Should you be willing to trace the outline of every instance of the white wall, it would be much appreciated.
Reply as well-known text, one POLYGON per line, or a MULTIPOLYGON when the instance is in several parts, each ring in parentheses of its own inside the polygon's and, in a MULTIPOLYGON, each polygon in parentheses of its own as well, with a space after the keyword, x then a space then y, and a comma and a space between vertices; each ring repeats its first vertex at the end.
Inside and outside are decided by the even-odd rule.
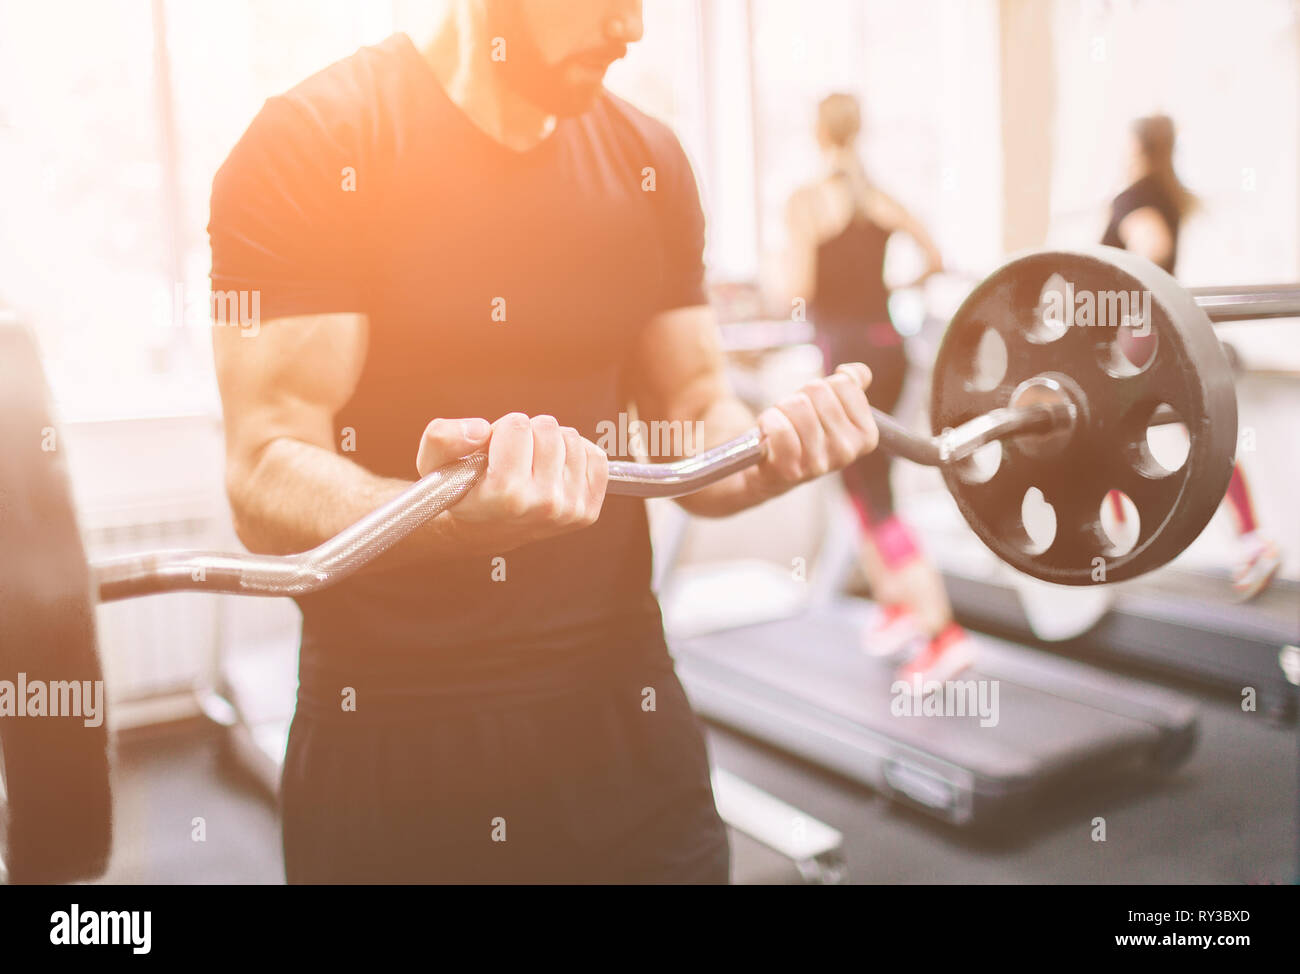
POLYGON ((1270 282, 1300 278, 1300 7, 1288 0, 1145 0, 1141 3, 1098 3, 1091 0, 1055 0, 1055 44, 1058 98, 1056 118, 1052 242, 1100 239, 1109 199, 1125 185, 1124 160, 1129 121, 1154 111, 1169 114, 1180 128, 1176 165, 1185 183, 1200 197, 1204 207, 1188 221, 1180 249, 1178 275, 1190 284, 1270 282))

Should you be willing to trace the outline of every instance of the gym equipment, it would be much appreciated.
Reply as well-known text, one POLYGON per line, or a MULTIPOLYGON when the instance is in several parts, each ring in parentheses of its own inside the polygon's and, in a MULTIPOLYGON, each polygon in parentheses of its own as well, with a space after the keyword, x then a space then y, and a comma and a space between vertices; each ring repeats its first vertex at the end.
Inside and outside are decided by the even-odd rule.
POLYGON ((783 620, 669 640, 676 668, 694 708, 704 716, 836 772, 953 825, 976 828, 1009 824, 1035 809, 1045 797, 1088 781, 1127 772, 1173 768, 1192 752, 1197 735, 1193 703, 1170 692, 984 636, 972 636, 980 647, 976 665, 954 678, 965 710, 960 714, 921 716, 921 703, 902 715, 894 667, 866 656, 857 647, 872 604, 845 597, 783 620))
MULTIPOLYGON (((0 385, 0 426, 7 449, 0 470, 0 545, 6 553, 5 585, 0 591, 0 677, 36 674, 71 700, 73 685, 90 687, 101 679, 91 612, 94 602, 183 590, 267 596, 294 596, 316 591, 345 578, 465 495, 484 472, 486 457, 470 456, 434 472, 312 552, 280 557, 216 552, 152 552, 86 565, 35 343, 10 320, 2 320, 0 335, 5 382, 0 385)), ((1167 518, 1147 531, 1140 546, 1117 561, 1109 581, 1158 566, 1190 542, 1203 524, 1201 513, 1220 478, 1225 485, 1235 436, 1235 407, 1225 361, 1204 312, 1162 272, 1123 252, 1100 249, 1089 254, 1043 253, 1013 261, 977 290, 971 315, 1011 315, 1023 324, 1026 310, 1009 300, 1039 300, 1043 284, 1036 276, 1060 266, 1083 275, 1089 286, 1143 284, 1155 294, 1151 326, 1158 339, 1155 391, 1171 399, 1182 421, 1200 436, 1196 464, 1203 478, 1180 477, 1177 496, 1164 499, 1167 518), (1159 364, 1165 348, 1173 348, 1173 365, 1159 364), (1231 436, 1212 433, 1215 425, 1230 428, 1231 436)), ((106 738, 103 726, 71 718, 0 720, 8 801, 6 862, 14 882, 69 880, 98 874, 106 863, 111 831, 106 738)), ((877 414, 883 447, 918 462, 953 468, 990 443, 1005 441, 1004 452, 1042 453, 1042 469, 1052 468, 1076 442, 1092 457, 1100 456, 1102 433, 1118 432, 1107 405, 1089 400, 1090 381, 1074 378, 1074 367, 1094 369, 1097 358, 1073 353, 1053 358, 1051 371, 1005 398, 987 397, 989 412, 964 417, 928 438, 909 433, 885 414, 877 414)), ((611 463, 610 492, 645 497, 683 495, 759 462, 765 448, 757 430, 694 457, 668 464, 611 463)), ((990 492, 951 475, 948 484, 980 519, 984 540, 1030 571, 1057 575, 1074 569, 1049 546, 1044 560, 1015 549, 992 531, 1016 527, 989 517, 982 501, 990 492)), ((960 380, 965 366, 949 357, 936 373, 936 386, 960 380)), ((1115 451, 1141 464, 1145 459, 1131 442, 1115 440, 1115 451)), ((936 389, 936 402, 951 410, 960 408, 936 389)), ((1084 550, 1072 541, 1067 556, 1084 550)))
MULTIPOLYGON (((1300 582, 1281 578, 1251 602, 1239 603, 1224 598, 1230 582, 1226 575, 1181 570, 1149 575, 1114 590, 1113 605, 1094 627, 1053 648, 1076 656, 1127 663, 1197 681, 1238 697, 1247 686, 1256 690, 1258 711, 1281 723, 1295 719, 1300 695, 1279 659, 1286 646, 1300 645, 1300 582)), ((1010 640, 1032 639, 1024 603, 1006 586, 960 564, 940 558, 946 586, 956 614, 982 630, 1010 640)))
POLYGON ((1169 274, 1127 251, 1093 250, 1031 254, 1007 263, 976 288, 956 312, 937 355, 930 418, 936 431, 961 424, 993 407, 1014 408, 1033 402, 1069 402, 1082 414, 1069 428, 1005 441, 991 475, 974 463, 944 465, 944 479, 964 517, 983 543, 1018 570, 1051 583, 1082 585, 1132 578, 1170 560, 1200 533, 1222 499, 1230 477, 1237 436, 1236 397, 1230 367, 1205 313, 1169 274), (1191 444, 1180 468, 1168 471, 1151 453, 1146 436, 1157 411, 1183 421, 1191 444), (1140 533, 1129 550, 1120 550, 1102 528, 1101 505, 1110 490, 1124 491, 1137 507, 1140 533), (1037 542, 1027 533, 1023 509, 1027 493, 1035 487, 1055 511, 1055 529, 1049 542, 1037 542), (999 377, 979 373, 978 349, 986 335, 1003 345, 1006 366, 999 377), (1075 315, 1074 302, 1059 299, 1051 312, 1043 307, 1051 293, 1089 297, 1096 311, 1085 321, 1060 321, 1060 314, 1075 315), (1155 346, 1139 367, 1123 346, 1136 337, 1155 346))
POLYGON ((1041 641, 1058 642, 1079 637, 1093 628, 1108 612, 1114 601, 1116 593, 1114 586, 1099 586, 1077 587, 1066 589, 1020 573, 1011 573, 1009 583, 1018 596, 1018 602, 1034 638, 1041 641))
MULTIPOLYGON (((940 350, 933 378, 933 437, 912 433, 887 414, 874 410, 882 448, 914 462, 943 468, 946 485, 979 538, 1002 558, 1029 575, 1072 585, 1127 579, 1168 562, 1198 535, 1224 495, 1236 446, 1236 402, 1229 365, 1204 311, 1166 272, 1124 251, 1099 247, 1088 251, 1035 253, 1010 261, 979 286, 959 309, 940 350), (1112 351, 1121 329, 1070 328, 1049 347, 1023 337, 1042 324, 1042 288, 1052 275, 1077 283, 1076 293, 1148 292, 1156 352, 1138 375, 1118 376, 1102 362, 1112 351), (1133 550, 1118 554, 1103 534, 1098 511, 1106 489, 1120 488, 1149 508, 1133 550), (1146 450, 1146 428, 1171 417, 1186 424, 1193 446, 1179 471, 1165 471, 1146 450), (1022 523, 1021 501, 1027 488, 1038 485, 1062 509, 1054 541, 1035 552, 1022 523), (977 341, 992 326, 1007 341, 1008 361, 1003 378, 987 389, 977 388, 971 379, 977 341), (972 475, 974 454, 1001 440, 1003 461, 991 478, 972 475), (1083 484, 1063 458, 1084 462, 1093 476, 1083 484)), ((148 553, 105 562, 94 567, 101 602, 166 591, 191 590, 270 596, 300 596, 341 580, 464 496, 486 469, 486 455, 474 455, 444 466, 312 552, 279 557, 193 552, 148 553)), ((696 490, 761 461, 765 446, 755 429, 696 456, 662 464, 611 462, 608 492, 639 497, 671 497, 696 490)))
POLYGON ((103 679, 97 650, 90 576, 78 528, 64 456, 60 451, 44 379, 30 336, 0 315, 0 405, 0 429, 0 594, 0 682, 0 724, 2 794, 7 794, 7 806, 0 810, 10 840, 2 855, 12 882, 52 882, 97 875, 107 866, 111 832, 111 802, 107 729, 102 722, 90 727, 81 716, 17 716, 16 705, 26 703, 25 686, 44 686, 50 695, 80 693, 103 679))
POLYGON ((742 832, 793 862, 804 882, 821 885, 841 885, 848 883, 848 870, 842 854, 843 836, 839 831, 795 807, 785 803, 723 769, 715 768, 710 775, 718 814, 728 826, 742 832))
POLYGON ((1188 292, 1213 321, 1234 321, 1300 317, 1300 287, 1294 284, 1272 284, 1268 285, 1257 285, 1192 288, 1188 292))

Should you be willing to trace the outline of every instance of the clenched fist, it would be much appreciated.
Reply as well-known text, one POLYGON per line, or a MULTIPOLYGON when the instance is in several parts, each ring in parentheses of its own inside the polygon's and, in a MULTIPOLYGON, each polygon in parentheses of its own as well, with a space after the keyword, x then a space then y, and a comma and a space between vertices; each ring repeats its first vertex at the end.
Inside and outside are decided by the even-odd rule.
POLYGON ((770 496, 781 493, 803 482, 843 468, 862 455, 872 451, 878 446, 879 434, 865 392, 871 381, 871 371, 862 362, 840 365, 831 376, 809 383, 759 414, 758 424, 767 444, 765 460, 747 473, 759 494, 770 496))
POLYGON ((487 448, 488 468, 478 485, 448 512, 448 516, 487 549, 501 551, 591 525, 600 515, 608 480, 608 457, 598 446, 547 414, 531 417, 513 412, 490 424, 484 419, 436 419, 425 428, 415 463, 421 476, 459 457, 487 448))

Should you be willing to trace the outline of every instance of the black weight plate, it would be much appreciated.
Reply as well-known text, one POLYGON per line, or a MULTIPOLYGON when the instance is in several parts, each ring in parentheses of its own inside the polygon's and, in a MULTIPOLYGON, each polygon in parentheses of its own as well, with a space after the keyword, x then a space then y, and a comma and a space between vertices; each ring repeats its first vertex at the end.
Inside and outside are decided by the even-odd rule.
MULTIPOLYGON (((82 713, 63 716, 34 716, 33 686, 57 689, 69 680, 94 689, 102 674, 97 648, 90 578, 75 515, 60 433, 53 422, 48 392, 32 335, 0 310, 0 681, 7 681, 8 699, 16 712, 20 679, 29 689, 21 712, 0 714, 0 746, 7 796, 4 817, 7 835, 2 854, 12 883, 50 883, 92 878, 105 870, 111 842, 111 804, 107 732, 101 706, 98 726, 87 726, 86 705, 79 705, 82 713)), ((59 708, 74 709, 76 698, 68 692, 59 708)))
POLYGON ((1143 259, 1116 248, 1099 247, 1070 251, 1041 251, 1015 257, 975 288, 954 316, 938 353, 933 376, 931 419, 935 433, 1009 402, 1020 382, 1040 374, 1062 378, 1078 392, 1083 412, 1063 451, 1051 456, 1035 455, 1032 439, 1005 440, 995 473, 975 475, 970 463, 944 468, 944 478, 964 517, 985 544, 1019 571, 1055 583, 1082 585, 1129 579, 1170 561, 1198 536, 1223 498, 1231 474, 1237 438, 1236 395, 1228 362, 1207 315, 1170 275, 1143 259), (1145 330, 1142 308, 1149 307, 1151 339, 1136 364, 1122 360, 1118 314, 1079 318, 1066 327, 1047 328, 1040 305, 1048 285, 1062 295, 1070 284, 1073 308, 1092 294, 1094 308, 1118 309, 1117 294, 1126 291, 1138 330, 1145 330), (1155 461, 1147 442, 1147 425, 1153 411, 1162 404, 1175 410, 1187 430, 1188 452, 1181 466, 1170 472, 1155 461), (1103 527, 1100 507, 1111 489, 1125 493, 1137 508, 1139 527, 1128 551, 1117 547, 1103 527), (1056 513, 1056 532, 1044 551, 1032 543, 1021 513, 1025 493, 1036 486, 1056 513), (980 356, 994 363, 989 369, 975 365, 982 339, 996 351, 1000 338, 1006 369, 998 376, 999 355, 980 356), (988 330, 998 338, 981 339, 988 330))

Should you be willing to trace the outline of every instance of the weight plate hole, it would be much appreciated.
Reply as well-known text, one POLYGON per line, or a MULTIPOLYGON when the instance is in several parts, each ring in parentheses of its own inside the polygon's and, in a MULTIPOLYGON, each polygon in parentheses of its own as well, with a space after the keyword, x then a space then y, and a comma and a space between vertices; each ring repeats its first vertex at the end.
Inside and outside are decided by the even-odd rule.
POLYGON ((976 391, 986 392, 997 388, 1005 376, 1008 362, 1007 349, 1004 339, 997 331, 991 328, 985 328, 973 348, 970 366, 969 387, 976 391))
POLYGON ((1065 336, 1073 307, 1069 302, 1072 290, 1068 288, 1065 279, 1058 273, 1053 273, 1043 285, 1032 325, 1025 336, 1035 344, 1046 344, 1065 336))
POLYGON ((1152 476, 1158 467, 1161 476, 1175 473, 1184 466, 1190 451, 1190 438, 1187 427, 1179 414, 1170 407, 1164 407, 1159 415, 1153 415, 1153 419, 1146 432, 1143 470, 1152 476))
POLYGON ((1026 491, 1021 504, 1021 519, 1025 536, 1021 542, 1027 554, 1038 555, 1050 548, 1055 538, 1057 529, 1057 521, 1055 509, 1046 499, 1042 491, 1037 487, 1030 487, 1026 491))
POLYGON ((1155 358, 1158 347, 1157 332, 1139 315, 1123 315, 1118 326, 1105 328, 1106 332, 1113 332, 1109 339, 1098 346, 1098 359, 1103 369, 1114 378, 1126 378, 1138 375, 1147 370, 1155 358))
POLYGON ((1169 405, 1163 403, 1153 407, 1143 408, 1134 416, 1136 422, 1130 425, 1132 443, 1131 459, 1140 474, 1151 479, 1159 479, 1173 475, 1184 467, 1190 451, 1190 435, 1181 415, 1169 405))
POLYGON ((1125 555, 1134 548, 1140 535, 1140 516, 1136 505, 1124 492, 1111 489, 1103 499, 1099 513, 1102 531, 1108 544, 1104 554, 1109 557, 1117 557, 1125 555))
POLYGON ((1000 467, 1004 453, 1002 444, 998 442, 991 442, 975 450, 971 455, 953 465, 953 469, 959 478, 967 483, 976 484, 986 483, 994 477, 1000 467))

